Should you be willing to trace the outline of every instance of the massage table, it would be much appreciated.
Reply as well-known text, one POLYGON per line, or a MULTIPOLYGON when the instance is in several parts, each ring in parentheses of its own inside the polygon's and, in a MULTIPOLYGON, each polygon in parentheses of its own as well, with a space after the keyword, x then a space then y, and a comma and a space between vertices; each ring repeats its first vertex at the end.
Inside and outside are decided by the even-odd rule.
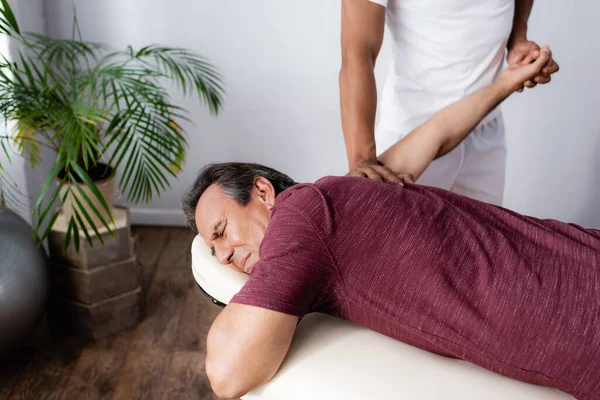
MULTIPOLYGON (((443 357, 400 342, 375 332, 329 315, 313 313, 304 317, 298 326, 288 353, 279 371, 271 381, 243 396, 243 400, 325 400, 406 399, 429 400, 433 399, 456 400, 563 400, 574 398, 559 390, 520 382, 497 374, 465 361, 443 357)), ((198 235, 192 243, 192 273, 199 287, 216 305, 225 306, 240 289, 248 279, 247 275, 220 264, 198 235)))

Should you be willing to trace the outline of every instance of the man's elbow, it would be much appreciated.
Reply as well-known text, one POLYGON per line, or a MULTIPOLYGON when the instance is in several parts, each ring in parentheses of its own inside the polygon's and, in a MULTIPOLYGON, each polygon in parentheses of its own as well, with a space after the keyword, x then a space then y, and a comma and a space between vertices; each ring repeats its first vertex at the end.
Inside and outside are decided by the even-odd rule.
POLYGON ((246 394, 255 387, 259 386, 259 384, 253 384, 239 375, 233 368, 230 368, 224 365, 217 365, 213 362, 206 361, 206 372, 213 391, 220 399, 236 399, 246 394))
POLYGON ((248 393, 249 390, 241 390, 233 385, 226 381, 216 383, 211 380, 211 386, 213 391, 219 399, 236 399, 248 393))

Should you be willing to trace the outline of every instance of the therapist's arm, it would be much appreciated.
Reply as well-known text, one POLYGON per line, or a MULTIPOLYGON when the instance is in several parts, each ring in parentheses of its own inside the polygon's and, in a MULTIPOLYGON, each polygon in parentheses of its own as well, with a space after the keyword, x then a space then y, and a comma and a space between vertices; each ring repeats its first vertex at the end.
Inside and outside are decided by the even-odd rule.
POLYGON ((375 64, 383 41, 385 21, 385 7, 366 0, 342 0, 341 35, 341 48, 342 62, 339 77, 341 118, 350 176, 361 176, 377 180, 398 181, 397 177, 390 169, 377 165, 376 148, 374 136, 374 131, 377 102, 377 91, 374 70, 375 64))
POLYGON ((222 399, 229 399, 241 397, 254 388, 262 385, 269 381, 277 372, 289 349, 299 317, 293 316, 257 307, 233 303, 229 303, 218 316, 210 329, 207 340, 206 372, 214 392, 222 399))
POLYGON ((509 48, 511 42, 519 41, 523 40, 527 40, 528 20, 533 6, 534 0, 515 0, 515 9, 513 19, 513 25, 511 33, 509 39, 509 48))
POLYGON ((523 83, 537 75, 551 57, 551 53, 548 47, 543 47, 536 61, 527 65, 512 65, 493 83, 444 108, 381 155, 380 161, 395 171, 400 171, 412 175, 414 180, 417 180, 433 160, 446 154, 457 146, 479 123, 486 115, 510 95, 522 87, 523 83))
MULTIPOLYGON (((518 64, 528 64, 538 57, 540 48, 536 42, 529 40, 527 36, 528 28, 528 22, 531 12, 533 6, 534 0, 515 0, 515 7, 512 30, 507 45, 507 62, 509 65, 518 64)), ((559 66, 551 57, 538 75, 523 83, 525 87, 532 88, 538 84, 545 84, 550 82, 552 74, 558 72, 559 66)), ((522 89, 517 90, 522 92, 522 89)))

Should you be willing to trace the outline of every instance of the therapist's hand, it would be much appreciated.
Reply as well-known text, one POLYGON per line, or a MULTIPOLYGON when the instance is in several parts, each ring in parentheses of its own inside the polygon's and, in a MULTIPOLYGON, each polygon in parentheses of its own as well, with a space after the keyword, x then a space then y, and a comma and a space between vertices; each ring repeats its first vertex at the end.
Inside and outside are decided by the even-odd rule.
POLYGON ((399 183, 402 185, 405 183, 413 183, 414 180, 411 174, 399 174, 393 171, 386 166, 376 161, 360 161, 354 166, 346 176, 356 176, 363 177, 377 181, 399 183))
POLYGON ((504 90, 509 90, 510 93, 521 90, 525 82, 535 79, 547 64, 548 60, 552 59, 552 53, 547 45, 540 49, 537 59, 533 62, 528 64, 514 64, 505 69, 497 80, 493 85, 504 90))
MULTIPOLYGON (((507 62, 509 66, 530 64, 538 58, 540 54, 540 46, 535 42, 524 39, 519 39, 517 40, 513 40, 508 44, 507 62)), ((543 84, 550 82, 552 74, 558 72, 559 66, 553 58, 551 57, 542 68, 539 74, 532 79, 525 82, 523 86, 526 87, 531 88, 535 87, 538 83, 543 84)), ((520 89, 519 93, 524 89, 520 89)))

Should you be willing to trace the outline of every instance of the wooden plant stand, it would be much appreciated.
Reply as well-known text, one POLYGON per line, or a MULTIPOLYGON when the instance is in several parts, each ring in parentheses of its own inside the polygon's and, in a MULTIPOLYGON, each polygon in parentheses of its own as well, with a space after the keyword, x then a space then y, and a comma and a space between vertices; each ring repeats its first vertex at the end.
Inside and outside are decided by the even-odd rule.
POLYGON ((48 316, 50 327, 93 339, 98 339, 135 326, 142 318, 144 306, 143 274, 136 256, 136 238, 132 236, 128 209, 120 207, 113 207, 112 212, 115 222, 113 230, 114 236, 110 235, 105 227, 98 230, 104 242, 104 246, 92 229, 87 232, 92 238, 93 246, 89 245, 83 232, 80 233, 80 252, 76 252, 72 242, 64 254, 63 247, 69 221, 62 215, 59 216, 53 226, 49 235, 51 292, 48 316))

